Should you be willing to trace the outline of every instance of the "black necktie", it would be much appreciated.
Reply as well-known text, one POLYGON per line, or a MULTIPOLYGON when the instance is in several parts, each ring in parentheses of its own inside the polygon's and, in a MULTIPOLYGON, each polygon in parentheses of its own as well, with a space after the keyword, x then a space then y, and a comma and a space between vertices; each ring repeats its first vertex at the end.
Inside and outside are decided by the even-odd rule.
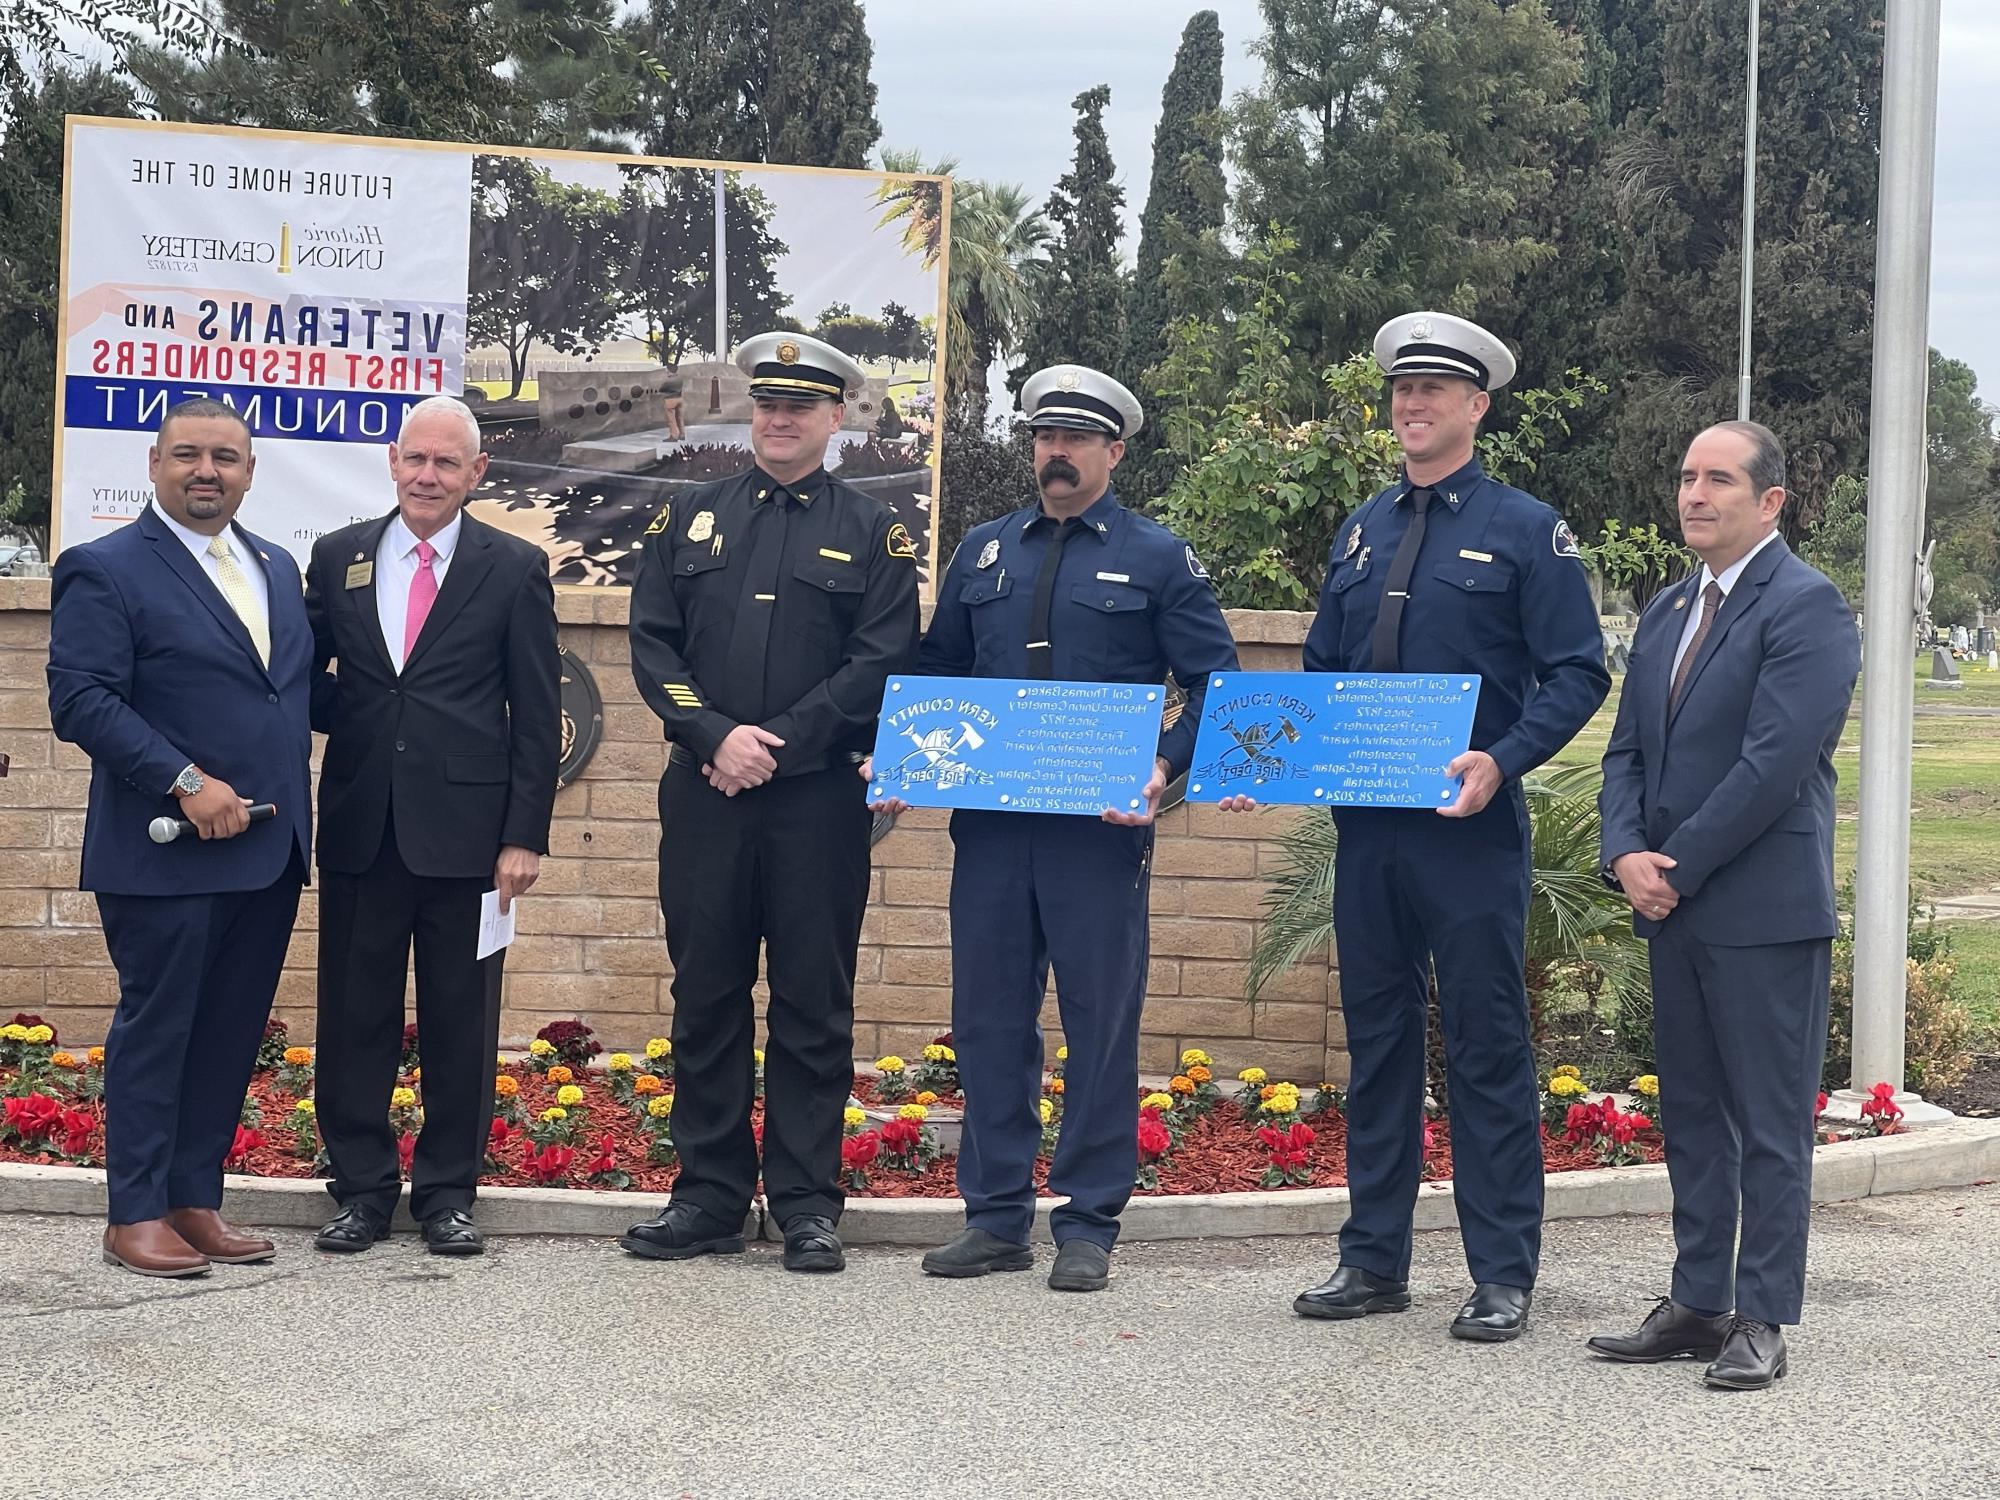
POLYGON ((751 551, 743 582, 748 597, 740 597, 737 618, 730 638, 725 682, 743 685, 732 693, 745 710, 744 722, 760 722, 766 715, 765 688, 769 638, 779 585, 792 502, 788 492, 778 491, 769 502, 753 507, 751 551))
POLYGON ((1391 564, 1372 637, 1372 671, 1393 672, 1399 670, 1399 629, 1407 600, 1409 587, 1426 529, 1428 508, 1434 494, 1430 488, 1415 488, 1408 497, 1413 508, 1411 518, 1391 564))
POLYGON ((1084 524, 1072 517, 1060 523, 1046 549, 1037 575, 1031 611, 1027 649, 1029 678, 1046 680, 1054 677, 1050 624, 1055 583, 1063 550, 1072 537, 1082 532, 1084 524))

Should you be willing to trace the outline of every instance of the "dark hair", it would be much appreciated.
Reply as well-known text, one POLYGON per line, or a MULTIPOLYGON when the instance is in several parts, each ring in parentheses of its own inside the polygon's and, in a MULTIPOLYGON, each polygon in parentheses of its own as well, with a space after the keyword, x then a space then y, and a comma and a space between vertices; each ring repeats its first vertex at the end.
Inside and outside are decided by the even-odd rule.
POLYGON ((193 397, 175 404, 167 409, 156 431, 156 436, 163 436, 171 422, 181 418, 219 418, 229 420, 242 428, 247 439, 251 435, 247 422, 236 408, 224 402, 206 397, 193 397))
POLYGON ((1712 430, 1728 431, 1744 437, 1751 442, 1751 452, 1745 464, 1746 472, 1755 493, 1759 496, 1773 488, 1784 488, 1786 481, 1786 458, 1781 442, 1772 430, 1760 423, 1747 420, 1733 420, 1716 424, 1712 430))

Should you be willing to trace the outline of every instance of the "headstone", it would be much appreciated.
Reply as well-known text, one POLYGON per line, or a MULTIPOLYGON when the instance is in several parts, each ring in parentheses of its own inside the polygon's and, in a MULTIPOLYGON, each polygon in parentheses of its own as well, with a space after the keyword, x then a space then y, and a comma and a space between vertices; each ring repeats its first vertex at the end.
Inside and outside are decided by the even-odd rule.
POLYGON ((1969 635, 1966 627, 1962 624, 1956 624, 1951 627, 1950 638, 1950 643, 1953 650, 1961 652, 1968 650, 1970 645, 1969 635))
POLYGON ((1978 631, 1977 650, 1982 653, 1992 653, 1996 647, 1996 637, 1994 628, 1989 626, 1981 626, 1978 631))
POLYGON ((1630 653, 1625 643, 1621 640, 1613 642, 1610 665, 1612 670, 1620 674, 1625 673, 1629 668, 1630 653))
POLYGON ((1957 664, 1947 649, 1941 646, 1933 648, 1931 677, 1927 680, 1927 685, 1934 688, 1959 689, 1964 687, 1957 664))

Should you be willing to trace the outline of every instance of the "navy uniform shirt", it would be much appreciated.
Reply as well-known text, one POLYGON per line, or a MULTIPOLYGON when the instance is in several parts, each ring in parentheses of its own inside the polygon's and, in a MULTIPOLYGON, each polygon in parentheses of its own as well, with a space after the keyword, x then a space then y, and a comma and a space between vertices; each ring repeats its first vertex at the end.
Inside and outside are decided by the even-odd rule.
POLYGON ((631 662, 638 689, 664 723, 666 736, 706 763, 729 732, 742 723, 761 726, 787 743, 772 751, 780 777, 859 760, 871 749, 886 677, 909 668, 920 626, 914 541, 885 502, 819 471, 787 487, 755 467, 743 475, 694 489, 662 510, 649 527, 630 603, 631 662), (732 637, 762 610, 763 645, 748 668, 731 659, 732 637), (761 565, 770 577, 752 580, 755 545, 765 527, 782 527, 782 547, 761 565))
MULTIPOLYGON (((1066 545, 1058 563, 1048 629, 1054 680, 1161 684, 1169 671, 1187 694, 1188 704, 1173 726, 1163 730, 1158 754, 1168 762, 1170 779, 1188 769, 1208 680, 1212 673, 1237 670, 1236 650, 1213 588, 1192 547, 1159 524, 1123 508, 1109 489, 1078 518, 1082 530, 1066 545)), ((933 676, 1031 677, 1028 650, 1038 571, 1058 525, 1036 504, 971 529, 954 554, 939 588, 936 609, 919 651, 917 671, 933 676)))
MULTIPOLYGON (((1469 746, 1489 753, 1509 782, 1542 764, 1571 740, 1603 702, 1609 690, 1600 626, 1573 534, 1551 506, 1485 475, 1477 458, 1436 485, 1400 628, 1400 670, 1411 672, 1478 673, 1482 680, 1469 746)), ((1413 487, 1405 477, 1360 505, 1337 535, 1303 661, 1309 671, 1368 672, 1372 667, 1372 633, 1388 573, 1412 514, 1406 499, 1413 487)))

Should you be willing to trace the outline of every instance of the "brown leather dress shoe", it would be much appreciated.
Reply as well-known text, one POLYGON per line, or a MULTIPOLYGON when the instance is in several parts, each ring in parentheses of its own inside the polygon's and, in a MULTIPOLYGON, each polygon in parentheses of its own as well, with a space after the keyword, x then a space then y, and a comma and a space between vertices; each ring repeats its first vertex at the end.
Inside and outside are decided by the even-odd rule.
POLYGON ((162 1218, 130 1224, 107 1226, 103 1239, 103 1258, 107 1264, 117 1265, 141 1275, 160 1277, 186 1277, 204 1274, 211 1268, 210 1260, 194 1248, 162 1218))
POLYGON ((245 1232, 227 1223, 216 1210, 204 1208, 183 1208, 170 1211, 167 1222, 190 1246, 213 1262, 225 1264, 246 1264, 267 1261, 275 1256, 275 1247, 272 1241, 245 1232))

